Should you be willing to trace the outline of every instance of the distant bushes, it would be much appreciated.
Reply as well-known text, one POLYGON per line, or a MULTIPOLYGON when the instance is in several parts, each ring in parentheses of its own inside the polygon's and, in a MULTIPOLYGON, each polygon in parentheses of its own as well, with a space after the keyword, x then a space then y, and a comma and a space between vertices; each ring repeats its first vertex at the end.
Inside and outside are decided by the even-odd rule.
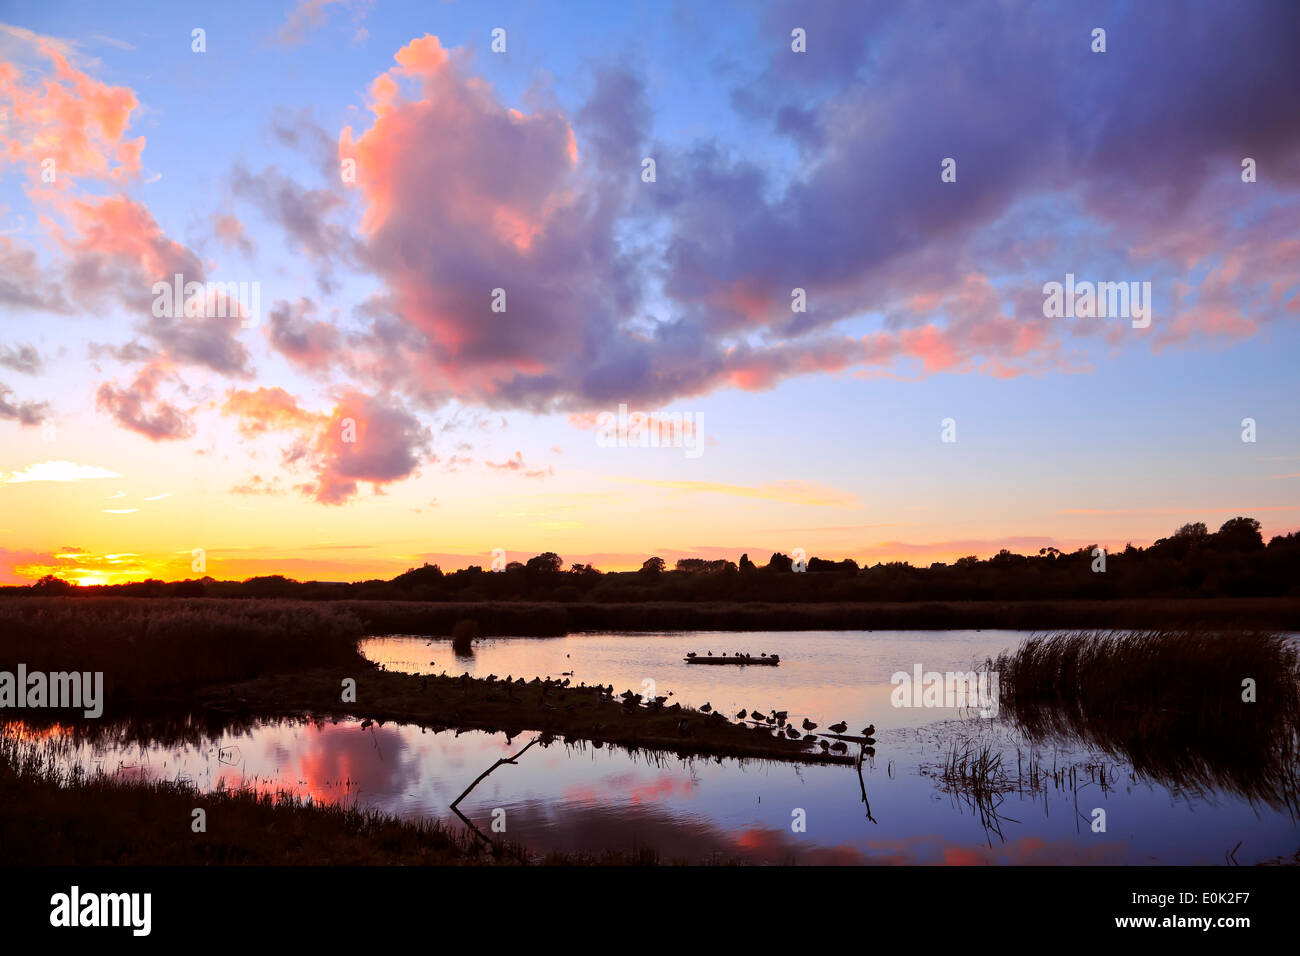
POLYGON ((179 582, 147 581, 111 586, 76 587, 51 576, 27 588, 0 588, 0 593, 21 596, 69 594, 147 597, 290 598, 311 601, 406 601, 462 603, 550 602, 561 605, 651 602, 761 602, 765 604, 935 602, 1090 601, 1162 598, 1300 597, 1300 532, 1274 538, 1265 546, 1256 520, 1238 516, 1211 533, 1200 523, 1189 524, 1146 548, 1128 547, 1107 554, 1105 573, 1093 572, 1093 545, 1067 553, 1048 546, 1029 556, 1004 550, 984 560, 971 556, 918 568, 902 561, 860 567, 851 559, 835 561, 809 555, 803 572, 797 572, 790 556, 774 552, 762 566, 741 555, 738 563, 725 559, 682 558, 671 571, 661 558, 651 557, 636 571, 605 573, 580 563, 563 570, 561 557, 550 551, 492 573, 476 566, 448 573, 431 564, 408 570, 389 581, 299 582, 274 574, 240 582, 205 579, 179 582))

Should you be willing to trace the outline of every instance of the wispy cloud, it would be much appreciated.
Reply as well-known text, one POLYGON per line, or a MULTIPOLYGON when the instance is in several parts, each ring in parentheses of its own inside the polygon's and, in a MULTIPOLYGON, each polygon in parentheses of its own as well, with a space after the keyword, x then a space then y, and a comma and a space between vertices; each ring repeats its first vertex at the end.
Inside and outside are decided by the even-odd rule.
POLYGON ((9 474, 0 479, 0 483, 13 484, 40 481, 66 482, 121 477, 118 473, 104 468, 60 460, 33 464, 21 470, 9 474))

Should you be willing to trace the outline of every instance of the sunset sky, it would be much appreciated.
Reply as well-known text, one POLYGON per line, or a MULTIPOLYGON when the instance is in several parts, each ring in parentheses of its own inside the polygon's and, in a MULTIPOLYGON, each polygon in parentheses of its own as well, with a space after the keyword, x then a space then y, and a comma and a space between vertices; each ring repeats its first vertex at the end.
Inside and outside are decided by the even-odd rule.
POLYGON ((327 581, 387 577, 429 560, 448 569, 547 551, 609 571, 638 566, 649 555, 766 559, 774 551, 923 564, 969 554, 1150 543, 1186 522, 1256 516, 1268 537, 1300 528, 1300 5, 1288 3, 623 3, 367 2, 352 0, 178 4, 9 0, 0 6, 0 583, 22 583, 51 572, 85 583, 191 577, 194 548, 217 579, 269 574, 327 581), (1043 285, 1078 280, 1151 283, 1152 318, 1045 318, 1043 285), (595 421, 620 408, 698 416, 700 449, 602 447, 595 421), (154 283, 246 283, 238 316, 158 314, 154 283))

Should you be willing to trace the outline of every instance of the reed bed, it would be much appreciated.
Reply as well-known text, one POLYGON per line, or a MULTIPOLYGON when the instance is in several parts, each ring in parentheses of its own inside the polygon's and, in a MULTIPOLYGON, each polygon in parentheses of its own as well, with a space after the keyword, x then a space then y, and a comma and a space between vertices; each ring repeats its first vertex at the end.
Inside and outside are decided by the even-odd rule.
POLYGON ((355 647, 364 625, 356 615, 336 606, 293 601, 223 600, 204 599, 58 598, 0 600, 0 669, 12 670, 21 662, 31 671, 103 671, 106 696, 110 702, 189 690, 201 684, 246 679, 267 673, 362 662, 355 647))
POLYGON ((1032 740, 1075 736, 1086 744, 1129 761, 1138 774, 1187 790, 1227 789, 1300 815, 1300 649, 1294 639, 1272 631, 1195 629, 1124 632, 1079 631, 1031 637, 1014 652, 1004 652, 987 665, 999 673, 1001 711, 1032 740), (1243 685, 1254 681, 1254 701, 1243 685))

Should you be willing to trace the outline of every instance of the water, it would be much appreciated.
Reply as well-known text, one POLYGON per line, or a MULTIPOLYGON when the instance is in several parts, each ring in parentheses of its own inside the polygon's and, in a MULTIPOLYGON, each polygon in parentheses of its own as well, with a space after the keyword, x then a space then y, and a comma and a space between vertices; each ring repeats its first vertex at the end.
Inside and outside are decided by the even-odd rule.
MULTIPOLYGON (((1300 846, 1300 827, 1287 813, 1213 787, 1199 792, 1137 777, 1122 759, 1089 751, 1076 741, 1039 742, 1034 748, 1000 720, 982 720, 951 709, 892 708, 890 675, 921 662, 927 670, 961 670, 1022 640, 1017 632, 931 632, 589 635, 482 640, 471 659, 453 657, 449 641, 419 637, 384 637, 365 640, 362 651, 391 670, 554 677, 573 670, 573 682, 613 684, 617 693, 653 679, 657 692, 693 706, 708 701, 732 714, 743 708, 784 709, 822 725, 844 719, 853 731, 874 722, 879 742, 858 773, 851 767, 652 755, 584 744, 533 746, 516 764, 499 767, 459 807, 484 832, 503 810, 507 837, 537 853, 654 847, 665 861, 741 860, 758 863, 920 863, 1223 864, 1228 850, 1243 864, 1290 855, 1300 846), (941 770, 953 745, 992 744, 1020 786, 981 806, 943 784, 941 770), (781 667, 700 667, 681 662, 688 650, 779 652, 781 667), (1025 771, 1032 748, 1045 768, 1076 770, 1031 787, 1025 771), (1094 808, 1106 811, 1106 832, 1092 830, 1094 808)), ((66 735, 59 747, 60 759, 127 779, 188 779, 201 788, 247 786, 376 808, 405 817, 433 817, 463 827, 448 805, 496 759, 514 754, 536 735, 436 732, 409 725, 271 720, 186 743, 138 745, 66 735)))
POLYGON ((781 632, 733 632, 618 634, 576 634, 561 638, 483 638, 475 642, 472 656, 455 657, 449 639, 403 636, 374 637, 360 642, 363 655, 395 671, 473 676, 558 677, 572 670, 572 683, 613 684, 616 693, 649 691, 643 682, 652 680, 655 693, 694 708, 707 703, 731 717, 743 710, 785 710, 797 726, 804 717, 824 727, 844 720, 853 734, 872 722, 879 730, 917 726, 960 715, 956 709, 892 708, 890 676, 901 670, 910 674, 918 661, 926 671, 965 671, 1002 650, 1016 648, 1024 635, 1014 631, 969 631, 781 632), (710 650, 717 656, 730 652, 775 653, 782 657, 779 667, 687 665, 684 659, 690 651, 703 655, 710 650))

